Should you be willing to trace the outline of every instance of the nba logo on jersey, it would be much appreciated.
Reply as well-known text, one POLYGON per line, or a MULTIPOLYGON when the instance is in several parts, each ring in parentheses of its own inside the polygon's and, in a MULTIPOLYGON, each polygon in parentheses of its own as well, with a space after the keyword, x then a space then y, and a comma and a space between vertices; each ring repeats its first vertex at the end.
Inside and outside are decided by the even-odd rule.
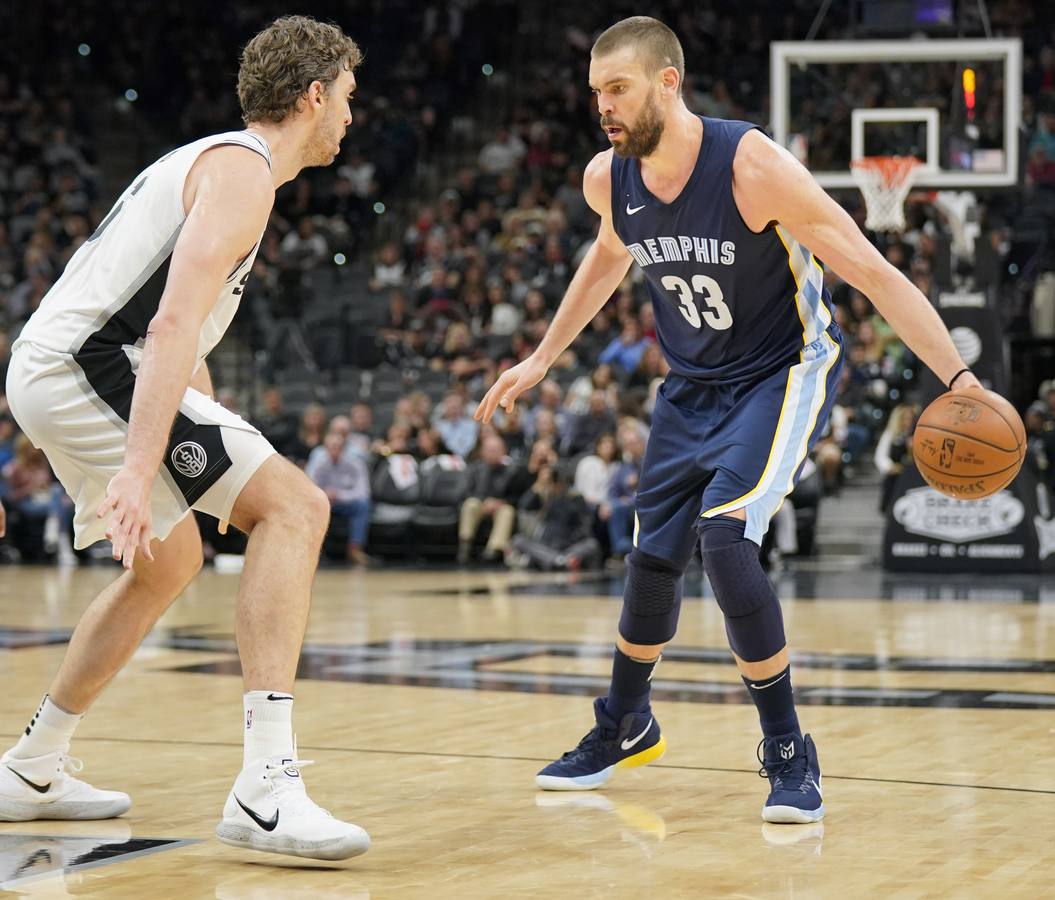
POLYGON ((201 445, 192 441, 186 441, 176 446, 171 453, 171 461, 177 472, 189 478, 195 478, 201 475, 207 465, 207 454, 201 445))

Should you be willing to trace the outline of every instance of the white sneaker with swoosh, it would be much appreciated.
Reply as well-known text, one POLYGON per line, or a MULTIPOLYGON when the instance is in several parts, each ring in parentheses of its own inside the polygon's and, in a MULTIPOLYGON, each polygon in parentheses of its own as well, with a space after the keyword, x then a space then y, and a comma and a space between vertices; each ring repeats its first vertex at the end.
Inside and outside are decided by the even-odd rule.
POLYGON ((308 797, 299 769, 312 761, 275 757, 262 759, 244 768, 236 780, 224 808, 224 817, 216 829, 217 836, 224 843, 238 847, 307 858, 333 860, 350 858, 365 852, 371 846, 368 834, 359 826, 336 819, 308 797))
POLYGON ((120 792, 100 790, 74 777, 69 772, 80 772, 83 767, 81 761, 57 751, 44 756, 26 759, 12 757, 9 753, 0 758, 0 821, 63 820, 96 820, 117 817, 128 811, 132 803, 128 795, 120 792))

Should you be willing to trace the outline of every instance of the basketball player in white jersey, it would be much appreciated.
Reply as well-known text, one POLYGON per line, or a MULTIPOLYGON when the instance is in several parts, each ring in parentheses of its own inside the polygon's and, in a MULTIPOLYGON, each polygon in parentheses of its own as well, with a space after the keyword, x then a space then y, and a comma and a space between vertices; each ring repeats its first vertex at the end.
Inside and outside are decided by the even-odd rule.
POLYGON ((48 693, 16 744, 0 757, 0 821, 109 818, 130 809, 128 795, 97 789, 71 776, 81 765, 68 755, 71 737, 83 713, 131 656, 153 624, 200 570, 203 550, 192 510, 203 511, 249 535, 235 624, 244 682, 244 764, 228 797, 217 833, 225 844, 322 859, 348 858, 370 847, 365 830, 333 818, 306 795, 291 726, 293 684, 309 606, 310 590, 329 516, 329 500, 297 468, 279 456, 256 429, 212 400, 205 358, 223 335, 236 311, 273 204, 275 190, 305 167, 331 164, 352 118, 349 105, 362 52, 339 28, 302 17, 284 17, 254 37, 243 51, 237 86, 247 129, 208 137, 168 153, 136 177, 88 241, 79 249, 14 344, 7 382, 9 404, 22 429, 45 454, 76 506, 75 545, 80 548, 107 537, 125 570, 85 611, 48 693))

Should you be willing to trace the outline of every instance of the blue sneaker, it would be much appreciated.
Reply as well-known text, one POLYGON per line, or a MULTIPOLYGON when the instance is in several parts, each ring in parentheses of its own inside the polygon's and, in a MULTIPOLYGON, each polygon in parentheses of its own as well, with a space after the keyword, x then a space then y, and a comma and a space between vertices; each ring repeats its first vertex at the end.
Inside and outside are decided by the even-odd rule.
POLYGON ((795 732, 763 740, 759 746, 759 761, 763 764, 758 775, 769 778, 771 791, 762 811, 762 820, 772 823, 805 824, 820 821, 824 815, 821 788, 821 774, 815 745, 810 735, 800 736, 795 732))
POLYGON ((580 742, 578 746, 541 770, 536 777, 536 785, 543 790, 579 791, 596 789, 608 781, 617 767, 630 768, 644 765, 660 759, 666 751, 666 742, 650 710, 643 713, 627 713, 618 724, 606 713, 603 697, 594 700, 594 711, 597 724, 580 742))

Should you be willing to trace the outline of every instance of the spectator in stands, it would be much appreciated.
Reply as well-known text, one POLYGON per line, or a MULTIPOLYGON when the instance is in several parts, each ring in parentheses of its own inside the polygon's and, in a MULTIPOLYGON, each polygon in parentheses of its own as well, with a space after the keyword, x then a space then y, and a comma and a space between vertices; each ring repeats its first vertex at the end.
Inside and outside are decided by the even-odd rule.
POLYGON ((657 340, 654 309, 651 302, 646 302, 642 304, 638 314, 642 335, 645 339, 653 342, 657 340))
POLYGON ((400 258, 399 247, 395 242, 389 241, 384 244, 378 252, 369 286, 372 291, 380 291, 391 288, 401 288, 406 282, 406 269, 405 262, 400 258))
POLYGON ((564 435, 572 418, 562 406, 563 392, 558 382, 552 378, 547 378, 539 384, 537 391, 537 401, 524 416, 524 432, 528 441, 533 441, 537 435, 537 417, 545 411, 551 414, 558 434, 564 435))
POLYGON ((561 437, 558 431, 554 414, 548 409, 539 409, 535 415, 534 420, 534 441, 543 440, 550 442, 553 446, 559 446, 561 437))
POLYGON ((616 408, 618 400, 618 388, 614 379, 612 367, 608 364, 600 364, 589 372, 578 377, 572 382, 565 396, 565 407, 572 416, 588 412, 591 395, 596 390, 604 391, 609 407, 616 408))
POLYGON ((465 462, 460 456, 450 453, 438 431, 432 427, 419 430, 415 437, 415 455, 419 462, 421 471, 424 472, 437 465, 450 469, 465 469, 465 462))
POLYGON ((312 451, 304 472, 329 497, 333 519, 345 519, 347 526, 347 560, 357 565, 366 567, 371 561, 364 549, 367 541, 371 508, 369 477, 364 458, 358 454, 345 453, 346 437, 338 430, 330 430, 325 436, 323 444, 312 451))
POLYGON ((1055 424, 1048 420, 1046 404, 1039 400, 1032 403, 1023 416, 1028 445, 1027 464, 1032 466, 1039 480, 1055 488, 1055 433, 1055 424))
POLYGON ((490 520, 491 527, 483 557, 485 561, 492 562, 500 558, 508 546, 516 522, 516 511, 508 492, 511 471, 504 442, 498 435, 488 435, 482 442, 479 459, 470 465, 470 483, 469 496, 463 501, 460 512, 458 562, 464 564, 469 561, 474 540, 483 521, 490 520))
POLYGON ((620 427, 619 436, 622 452, 622 460, 613 473, 609 485, 607 502, 603 516, 607 520, 612 558, 622 561, 631 550, 634 525, 634 504, 641 464, 645 448, 645 441, 636 427, 620 427))
POLYGON ((618 465, 616 461, 617 444, 614 437, 610 432, 602 435, 596 440, 594 452, 582 457, 575 468, 574 487, 592 509, 596 510, 607 501, 609 484, 618 465))
POLYGON ((628 388, 641 392, 647 393, 656 379, 663 380, 671 369, 657 343, 649 343, 645 348, 638 365, 631 374, 627 384, 628 388))
POLYGON ((567 490, 566 479, 558 466, 547 465, 541 469, 535 482, 521 500, 520 510, 534 514, 535 524, 530 534, 518 533, 512 540, 507 560, 511 565, 522 566, 535 565, 544 570, 563 569, 574 571, 601 562, 601 545, 591 533, 592 514, 584 499, 576 493, 567 490))
POLYGON ((3 467, 0 489, 5 506, 13 511, 12 538, 23 559, 40 560, 45 557, 45 526, 49 517, 58 513, 56 503, 63 495, 55 496, 52 490, 55 480, 43 451, 34 448, 29 438, 23 434, 19 434, 15 441, 15 456, 3 467))
POLYGON ((640 323, 635 317, 627 317, 624 321, 620 335, 611 341, 599 357, 599 362, 611 364, 628 374, 636 370, 646 347, 649 342, 642 336, 640 323))
POLYGON ((0 414, 0 471, 14 458, 17 433, 16 425, 12 417, 5 411, 0 414))
POLYGON ((846 408, 836 402, 833 406, 826 429, 817 443, 813 453, 820 476, 824 495, 832 495, 840 489, 843 479, 843 465, 849 434, 849 417, 846 408))
POLYGON ((488 283, 487 292, 487 299, 490 306, 491 334, 498 336, 514 335, 520 324, 522 316, 518 308, 508 301, 505 287, 500 280, 493 280, 488 283))
POLYGON ((256 425, 278 453, 289 456, 292 452, 297 440, 298 426, 298 419, 295 413, 287 410, 280 389, 270 386, 262 393, 262 412, 257 418, 256 425))
MULTIPOLYGON (((522 511, 523 507, 520 502, 535 483, 542 469, 548 466, 558 466, 560 457, 551 441, 540 438, 532 444, 526 460, 513 464, 510 468, 509 479, 506 486, 506 493, 512 503, 514 500, 522 511)), ((518 517, 518 531, 529 535, 534 527, 534 513, 527 512, 518 517)))
POLYGON ((502 127, 497 130, 495 137, 481 148, 479 155, 479 167, 486 175, 499 175, 511 172, 526 155, 527 149, 522 140, 507 128, 502 127))
POLYGON ((312 451, 322 444, 327 430, 328 418, 324 407, 317 403, 310 403, 305 408, 302 414, 299 428, 296 438, 292 443, 289 449, 289 458, 302 468, 306 464, 312 451))
POLYGON ((295 231, 290 231, 283 239, 280 246, 283 264, 289 269, 298 269, 302 271, 312 271, 329 255, 325 238, 317 230, 314 220, 309 216, 304 216, 300 220, 295 231))
POLYGON ((593 446, 602 435, 613 433, 616 428, 615 414, 609 405, 606 393, 601 390, 596 390, 591 394, 588 411, 573 418, 567 430, 567 435, 560 448, 565 456, 575 456, 593 446))
POLYGON ((364 457, 368 456, 373 438, 373 408, 367 403, 356 403, 351 407, 350 416, 351 430, 347 437, 345 453, 356 453, 364 457))
POLYGON ((434 417, 433 424, 439 432, 448 449, 467 459, 476 445, 479 431, 479 424, 465 412, 465 402, 460 394, 452 392, 445 396, 443 403, 434 417))
POLYGON ((618 332, 612 324, 611 302, 607 307, 603 308, 594 316, 586 330, 581 334, 575 345, 584 360, 597 360, 603 364, 599 357, 618 337, 618 332))
POLYGON ((905 468, 913 464, 912 455, 912 436, 919 413, 919 407, 913 404, 900 404, 891 412, 887 425, 877 443, 874 457, 876 467, 882 477, 880 501, 880 512, 886 513, 893 500, 895 485, 898 477, 905 468))
MULTIPOLYGON (((498 432, 504 440, 511 455, 518 458, 524 455, 527 445, 527 440, 523 426, 523 404, 517 404, 510 413, 503 413, 498 424, 498 432)), ((500 419, 496 415, 496 420, 500 419)))

